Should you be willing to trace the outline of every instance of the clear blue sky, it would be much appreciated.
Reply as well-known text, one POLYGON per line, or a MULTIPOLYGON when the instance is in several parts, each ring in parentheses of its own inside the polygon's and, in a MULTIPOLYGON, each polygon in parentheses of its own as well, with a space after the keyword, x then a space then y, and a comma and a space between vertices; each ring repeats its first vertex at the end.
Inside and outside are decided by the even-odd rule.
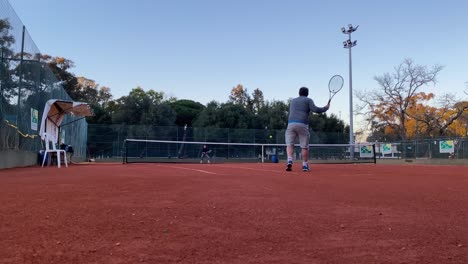
POLYGON ((437 85, 426 90, 440 94, 451 91, 461 98, 467 97, 463 92, 468 76, 468 1, 410 1, 406 0, 378 1, 344 1, 292 0, 276 1, 244 0, 230 1, 208 0, 137 0, 131 1, 107 0, 9 0, 42 53, 65 57, 75 62, 74 74, 95 80, 100 85, 110 87, 115 99, 128 93, 133 87, 140 86, 146 90, 153 89, 181 99, 191 99, 205 104, 212 100, 226 102, 232 87, 242 83, 250 92, 259 87, 267 100, 285 100, 296 96, 300 86, 310 87, 310 95, 319 106, 325 105, 328 98, 327 80, 336 73, 345 77, 345 87, 335 98, 330 111, 349 123, 348 51, 341 46, 346 37, 339 29, 351 23, 360 26, 353 36, 359 43, 353 50, 353 90, 363 90, 377 87, 374 76, 389 72, 405 58, 412 58, 418 64, 428 65, 439 64, 446 66, 439 76, 437 85))

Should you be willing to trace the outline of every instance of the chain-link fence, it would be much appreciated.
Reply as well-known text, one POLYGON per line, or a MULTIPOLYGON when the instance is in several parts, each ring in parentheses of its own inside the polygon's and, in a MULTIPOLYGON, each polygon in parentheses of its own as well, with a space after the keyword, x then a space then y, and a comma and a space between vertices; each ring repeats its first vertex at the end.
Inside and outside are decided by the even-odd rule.
POLYGON ((377 155, 378 158, 392 158, 415 159, 468 159, 468 137, 458 137, 456 138, 440 138, 420 139, 402 142, 382 142, 376 143, 377 155))
MULTIPOLYGON (((88 142, 89 156, 92 158, 102 158, 121 157, 123 152, 123 140, 128 139, 162 140, 177 141, 200 142, 242 143, 285 144, 285 130, 262 129, 264 130, 252 129, 205 128, 189 127, 165 127, 138 125, 106 125, 88 124, 88 142)), ((339 133, 323 133, 311 131, 310 144, 330 144, 347 143, 347 135, 339 133)))
MULTIPOLYGON (((25 161, 20 160, 14 163, 21 166, 31 165, 32 159, 26 160, 27 156, 32 157, 31 153, 36 153, 43 148, 38 132, 45 104, 50 99, 56 99, 71 100, 47 64, 41 61, 41 53, 23 24, 7 0, 0 0, 0 151, 6 155, 9 152, 24 153, 25 161)), ((74 157, 78 159, 84 159, 86 155, 87 123, 84 119, 73 122, 77 119, 72 116, 66 116, 62 124, 70 123, 61 128, 61 138, 65 139, 63 143, 74 146, 74 157)), ((23 156, 18 155, 18 160, 23 156)))
MULTIPOLYGON (((164 140, 186 142, 254 143, 265 144, 284 144, 285 140, 284 136, 285 130, 270 130, 213 128, 181 127, 165 127, 138 125, 106 125, 88 124, 88 154, 90 158, 106 159, 109 158, 121 158, 124 152, 123 143, 125 139, 164 140)), ((421 139, 403 142, 371 142, 375 145, 377 159, 468 159, 468 138, 451 138, 421 139)), ((349 139, 347 134, 337 133, 328 133, 311 131, 310 144, 347 144, 349 139)))

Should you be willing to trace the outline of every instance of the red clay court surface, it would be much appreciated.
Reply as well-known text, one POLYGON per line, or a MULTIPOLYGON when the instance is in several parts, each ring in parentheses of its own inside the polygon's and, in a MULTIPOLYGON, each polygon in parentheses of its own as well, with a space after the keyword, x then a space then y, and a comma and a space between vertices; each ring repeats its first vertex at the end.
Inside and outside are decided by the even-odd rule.
POLYGON ((468 263, 468 166, 380 165, 313 165, 310 173, 297 172, 285 173, 283 164, 146 164, 91 165, 73 165, 68 168, 19 168, 0 171, 0 263, 243 263, 338 263, 342 264, 365 263, 468 263))

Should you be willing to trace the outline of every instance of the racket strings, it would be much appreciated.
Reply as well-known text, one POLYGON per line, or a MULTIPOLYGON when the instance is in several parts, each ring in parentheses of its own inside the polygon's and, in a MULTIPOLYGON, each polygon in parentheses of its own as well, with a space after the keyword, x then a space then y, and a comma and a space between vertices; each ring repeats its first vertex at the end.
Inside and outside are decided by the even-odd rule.
POLYGON ((335 88, 330 88, 330 91, 334 93, 336 93, 340 91, 342 87, 337 87, 335 88))
POLYGON ((329 91, 335 93, 336 93, 342 89, 344 82, 344 81, 342 77, 338 75, 336 75, 332 77, 329 83, 329 91))

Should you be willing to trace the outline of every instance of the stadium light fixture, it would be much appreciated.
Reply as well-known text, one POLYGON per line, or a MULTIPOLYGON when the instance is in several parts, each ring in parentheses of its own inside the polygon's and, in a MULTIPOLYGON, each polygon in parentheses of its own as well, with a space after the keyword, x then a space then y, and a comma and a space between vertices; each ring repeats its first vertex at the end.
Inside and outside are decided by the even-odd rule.
MULTIPOLYGON (((349 142, 351 145, 354 144, 353 120, 353 103, 352 80, 352 47, 356 46, 357 45, 357 41, 352 41, 351 38, 351 34, 357 30, 359 26, 359 25, 355 27, 354 28, 352 24, 350 24, 349 23, 347 31, 345 27, 341 28, 342 33, 348 35, 348 40, 344 41, 343 44, 344 48, 350 49, 349 50, 349 97, 350 119, 350 123, 349 128, 350 126, 349 134, 350 132, 350 138, 349 142)), ((350 152, 350 158, 354 160, 354 147, 351 147, 350 152)))

